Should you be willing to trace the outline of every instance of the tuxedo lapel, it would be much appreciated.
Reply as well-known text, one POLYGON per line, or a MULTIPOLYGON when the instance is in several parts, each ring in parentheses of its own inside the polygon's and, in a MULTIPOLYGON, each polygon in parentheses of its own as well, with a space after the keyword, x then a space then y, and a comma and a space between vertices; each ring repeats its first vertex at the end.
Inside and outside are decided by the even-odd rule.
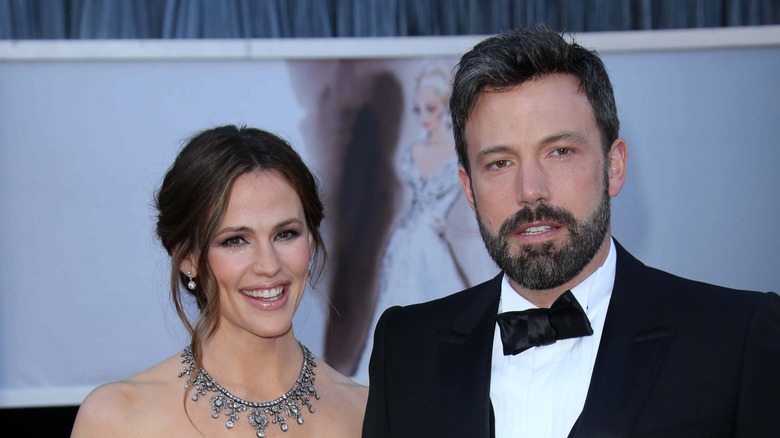
POLYGON ((440 333, 439 368, 441 372, 441 398, 446 404, 446 409, 458 414, 450 423, 442 426, 442 436, 462 436, 489 437, 493 426, 490 419, 490 403, 489 399, 492 344, 499 297, 502 273, 495 278, 483 284, 469 300, 461 304, 460 315, 451 326, 440 333))
POLYGON ((657 327, 652 324, 652 315, 664 310, 642 297, 648 296, 641 290, 650 286, 641 273, 647 268, 627 252, 616 242, 618 251, 615 283, 584 408, 569 437, 627 437, 646 399, 674 332, 674 327, 657 327))

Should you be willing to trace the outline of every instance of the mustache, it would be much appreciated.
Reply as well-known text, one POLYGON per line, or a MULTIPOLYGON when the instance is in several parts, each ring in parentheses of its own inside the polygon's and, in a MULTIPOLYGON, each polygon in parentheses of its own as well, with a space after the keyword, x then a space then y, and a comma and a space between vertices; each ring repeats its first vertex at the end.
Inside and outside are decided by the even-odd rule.
POLYGON ((504 221, 499 230, 499 235, 505 237, 509 237, 515 233, 519 228, 527 224, 539 221, 549 221, 557 223, 567 227, 573 235, 578 233, 578 225, 575 216, 568 209, 541 204, 537 207, 533 208, 526 206, 504 221))

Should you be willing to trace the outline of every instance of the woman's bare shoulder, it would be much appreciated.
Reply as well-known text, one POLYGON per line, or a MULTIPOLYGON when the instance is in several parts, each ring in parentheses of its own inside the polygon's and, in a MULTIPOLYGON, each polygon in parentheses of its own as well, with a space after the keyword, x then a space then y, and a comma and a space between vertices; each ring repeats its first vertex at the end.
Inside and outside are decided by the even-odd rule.
POLYGON ((318 363, 318 380, 323 380, 327 382, 327 388, 334 397, 335 401, 344 408, 348 408, 356 414, 363 415, 368 395, 368 387, 358 383, 323 362, 318 363))
POLYGON ((184 393, 183 381, 176 378, 178 372, 182 369, 178 355, 171 357, 156 365, 123 380, 106 383, 95 388, 87 395, 81 404, 74 423, 71 438, 90 437, 102 437, 143 436, 144 426, 160 414, 149 414, 155 412, 163 413, 181 408, 181 404, 171 403, 176 400, 183 401, 184 393))
POLYGON ((316 420, 312 418, 312 424, 316 421, 317 437, 323 437, 356 438, 361 436, 362 425, 365 411, 368 393, 368 387, 360 384, 343 375, 322 361, 318 361, 316 373, 316 386, 321 396, 317 408, 316 420))

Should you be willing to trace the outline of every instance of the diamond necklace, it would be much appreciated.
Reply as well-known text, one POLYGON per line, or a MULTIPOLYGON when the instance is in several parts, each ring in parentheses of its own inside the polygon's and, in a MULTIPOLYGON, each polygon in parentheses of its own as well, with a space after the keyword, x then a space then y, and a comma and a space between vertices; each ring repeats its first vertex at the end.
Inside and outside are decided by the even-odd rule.
POLYGON ((198 401, 200 396, 205 396, 207 392, 218 393, 210 397, 213 418, 217 419, 221 413, 228 417, 226 427, 230 430, 238 419, 238 413, 252 409, 248 416, 249 424, 255 429, 257 437, 262 438, 266 436, 265 430, 270 423, 279 423, 282 432, 288 431, 287 419, 294 419, 299 424, 303 424, 302 405, 307 406, 310 413, 314 413, 315 409, 310 398, 321 399, 314 386, 316 362, 313 355, 308 348, 298 341, 303 353, 303 364, 298 378, 290 390, 277 399, 266 402, 258 402, 248 401, 234 395, 218 383, 202 368, 196 373, 191 346, 187 346, 181 354, 182 362, 188 365, 177 375, 181 377, 187 375, 187 383, 183 386, 188 389, 191 384, 195 391, 192 397, 192 401, 198 401))

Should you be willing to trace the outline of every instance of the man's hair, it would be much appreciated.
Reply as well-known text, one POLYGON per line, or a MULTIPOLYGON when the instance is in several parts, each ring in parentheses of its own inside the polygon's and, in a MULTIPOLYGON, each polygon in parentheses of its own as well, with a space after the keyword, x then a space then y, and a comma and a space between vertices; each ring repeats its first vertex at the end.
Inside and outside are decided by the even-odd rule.
POLYGON ((570 74, 577 78, 591 105, 600 131, 605 157, 609 154, 610 145, 618 137, 619 123, 612 85, 604 64, 596 52, 585 48, 542 25, 510 30, 485 39, 461 57, 455 74, 450 102, 456 151, 460 163, 469 175, 471 170, 468 160, 464 126, 481 93, 488 91, 505 91, 530 80, 557 73, 570 74))

